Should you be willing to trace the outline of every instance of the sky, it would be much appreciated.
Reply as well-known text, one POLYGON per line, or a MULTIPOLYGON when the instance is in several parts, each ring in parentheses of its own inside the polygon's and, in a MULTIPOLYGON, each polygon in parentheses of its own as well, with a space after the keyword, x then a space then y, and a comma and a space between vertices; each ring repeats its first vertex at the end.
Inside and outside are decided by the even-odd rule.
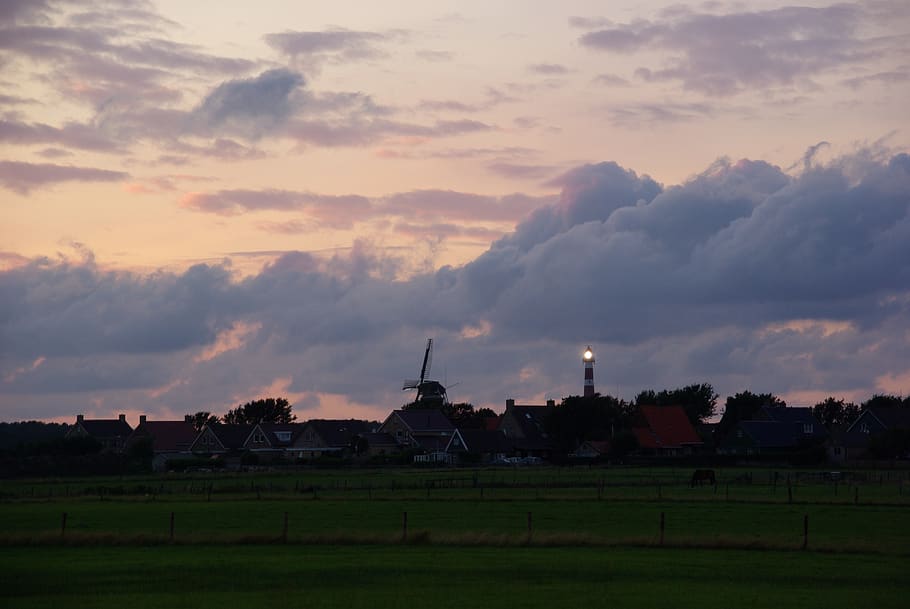
POLYGON ((427 337, 436 341, 430 377, 446 384, 450 399, 502 411, 507 398, 532 404, 582 393, 584 347, 596 351, 595 386, 599 392, 631 400, 640 391, 711 382, 722 398, 744 390, 775 393, 794 405, 810 405, 829 395, 859 402, 876 393, 910 394, 910 5, 902 0, 851 3, 583 1, 355 1, 4 0, 0 13, 0 420, 74 420, 74 416, 167 419, 206 409, 217 414, 257 397, 287 396, 299 418, 382 418, 414 396, 401 390, 402 380, 418 376, 427 337))

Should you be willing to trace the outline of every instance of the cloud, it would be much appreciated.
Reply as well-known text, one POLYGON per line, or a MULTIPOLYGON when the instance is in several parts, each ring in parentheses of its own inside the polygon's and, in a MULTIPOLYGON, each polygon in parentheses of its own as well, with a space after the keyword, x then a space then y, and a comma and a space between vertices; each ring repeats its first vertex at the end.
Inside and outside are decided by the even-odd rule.
POLYGON ((901 43, 898 38, 886 36, 864 36, 865 28, 878 18, 870 8, 859 5, 837 4, 823 7, 792 7, 718 14, 681 9, 666 12, 657 19, 610 25, 584 34, 578 39, 581 45, 594 50, 622 54, 629 54, 658 49, 669 53, 661 67, 641 67, 637 73, 646 80, 680 82, 684 88, 712 96, 727 96, 749 89, 789 86, 845 66, 887 59, 901 43))
POLYGON ((541 165, 520 164, 500 161, 489 164, 487 168, 494 173, 506 177, 519 179, 542 180, 551 177, 555 173, 559 171, 558 167, 541 165))
POLYGON ((714 104, 695 102, 690 103, 674 102, 637 102, 639 103, 615 104, 609 106, 607 110, 610 120, 614 125, 633 128, 658 124, 671 124, 695 121, 714 117, 718 111, 714 104))
POLYGON ((184 196, 180 202, 181 207, 195 211, 225 215, 235 215, 245 212, 267 210, 292 211, 305 211, 320 224, 338 227, 349 227, 370 208, 369 200, 364 197, 356 195, 334 196, 311 193, 272 189, 266 190, 225 190, 210 194, 202 193, 192 193, 184 196))
MULTIPOLYGON (((496 199, 445 191, 402 192, 373 203, 403 232, 433 231, 470 238, 472 216, 507 219, 525 213, 516 228, 467 265, 429 270, 400 279, 401 257, 366 243, 322 256, 296 252, 282 254, 244 279, 231 274, 227 263, 142 275, 101 269, 90 257, 81 262, 21 259, 0 273, 0 379, 0 406, 8 414, 26 395, 42 408, 35 416, 49 416, 60 400, 41 396, 64 390, 74 392, 67 408, 90 398, 132 398, 138 404, 232 403, 232 396, 285 378, 288 389, 302 396, 320 394, 385 410, 401 403, 398 380, 412 374, 426 336, 437 337, 437 363, 444 361, 450 381, 459 380, 458 398, 497 407, 509 396, 558 396, 580 391, 579 347, 592 342, 598 350, 598 386, 609 392, 621 383, 625 395, 646 387, 662 388, 709 381, 722 393, 744 390, 874 392, 881 381, 906 375, 910 352, 910 155, 861 152, 853 156, 813 162, 794 175, 760 160, 720 161, 681 184, 661 186, 648 177, 608 161, 575 168, 551 182, 562 189, 558 201, 542 206, 519 196, 496 199)), ((217 192, 230 205, 279 208, 300 206, 300 194, 276 191, 268 201, 258 193, 217 192)))
POLYGON ((59 128, 40 123, 29 124, 11 120, 0 120, 0 141, 21 145, 51 144, 83 150, 102 152, 115 152, 121 149, 120 145, 93 126, 72 122, 66 123, 63 127, 59 128))
POLYGON ((295 110, 292 98, 294 93, 304 85, 303 76, 285 69, 273 69, 249 79, 241 79, 225 82, 213 90, 193 113, 193 118, 205 129, 216 129, 221 132, 234 130, 253 136, 257 136, 284 124, 295 110))
POLYGON ((289 31, 268 34, 263 37, 267 44, 312 73, 318 72, 325 63, 337 64, 372 60, 385 57, 386 53, 380 48, 385 44, 404 35, 401 31, 385 33, 349 30, 340 28, 317 31, 289 31))
POLYGON ((64 182, 111 182, 124 180, 128 178, 128 174, 123 172, 81 167, 50 164, 39 164, 11 161, 0 161, 0 185, 6 188, 25 195, 38 188, 48 187, 64 182))
POLYGON ((533 64, 528 67, 529 71, 538 74, 550 76, 557 76, 566 75, 572 72, 566 67, 560 64, 542 63, 537 64, 533 64))

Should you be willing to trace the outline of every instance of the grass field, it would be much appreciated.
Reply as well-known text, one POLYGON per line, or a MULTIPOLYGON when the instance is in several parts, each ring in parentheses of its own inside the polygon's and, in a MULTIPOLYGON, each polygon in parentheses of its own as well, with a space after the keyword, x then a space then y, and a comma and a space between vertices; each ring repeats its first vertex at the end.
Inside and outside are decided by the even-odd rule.
POLYGON ((5 605, 18 608, 205 607, 452 607, 516 608, 585 606, 710 608, 715 607, 835 608, 842 607, 905 607, 910 588, 906 575, 907 562, 887 557, 793 552, 603 548, 520 548, 395 546, 252 546, 230 548, 202 546, 60 548, 8 547, 0 555, 5 605))
POLYGON ((689 488, 686 471, 667 468, 587 469, 533 468, 512 470, 305 471, 301 472, 0 481, 0 601, 0 605, 14 607, 195 606, 263 606, 271 602, 305 606, 549 607, 588 602, 613 606, 788 607, 905 606, 909 583, 904 575, 910 564, 910 504, 906 472, 863 472, 836 484, 812 472, 748 471, 723 471, 717 487, 689 488))

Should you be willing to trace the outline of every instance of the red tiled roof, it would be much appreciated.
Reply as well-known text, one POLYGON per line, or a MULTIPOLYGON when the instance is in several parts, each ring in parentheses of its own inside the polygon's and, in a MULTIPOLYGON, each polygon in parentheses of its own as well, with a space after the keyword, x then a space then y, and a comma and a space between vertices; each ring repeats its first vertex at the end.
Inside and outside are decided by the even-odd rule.
POLYGON ((198 433, 194 428, 192 423, 184 420, 176 421, 147 421, 139 425, 134 432, 132 437, 149 436, 152 440, 154 452, 171 452, 188 451, 198 433))
POLYGON ((702 440, 695 431, 681 406, 640 406, 641 420, 632 430, 642 448, 673 448, 688 444, 701 444, 702 440))

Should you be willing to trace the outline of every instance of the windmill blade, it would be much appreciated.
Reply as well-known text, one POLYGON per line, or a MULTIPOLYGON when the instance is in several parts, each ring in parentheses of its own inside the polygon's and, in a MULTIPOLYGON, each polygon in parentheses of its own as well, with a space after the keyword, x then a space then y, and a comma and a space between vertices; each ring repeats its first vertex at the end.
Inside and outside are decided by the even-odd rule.
POLYGON ((421 369, 419 383, 423 383, 425 379, 431 365, 433 338, 428 339, 424 357, 421 369))
POLYGON ((415 389, 419 386, 420 382, 418 379, 408 379, 410 380, 405 380, 403 385, 402 390, 415 389))

